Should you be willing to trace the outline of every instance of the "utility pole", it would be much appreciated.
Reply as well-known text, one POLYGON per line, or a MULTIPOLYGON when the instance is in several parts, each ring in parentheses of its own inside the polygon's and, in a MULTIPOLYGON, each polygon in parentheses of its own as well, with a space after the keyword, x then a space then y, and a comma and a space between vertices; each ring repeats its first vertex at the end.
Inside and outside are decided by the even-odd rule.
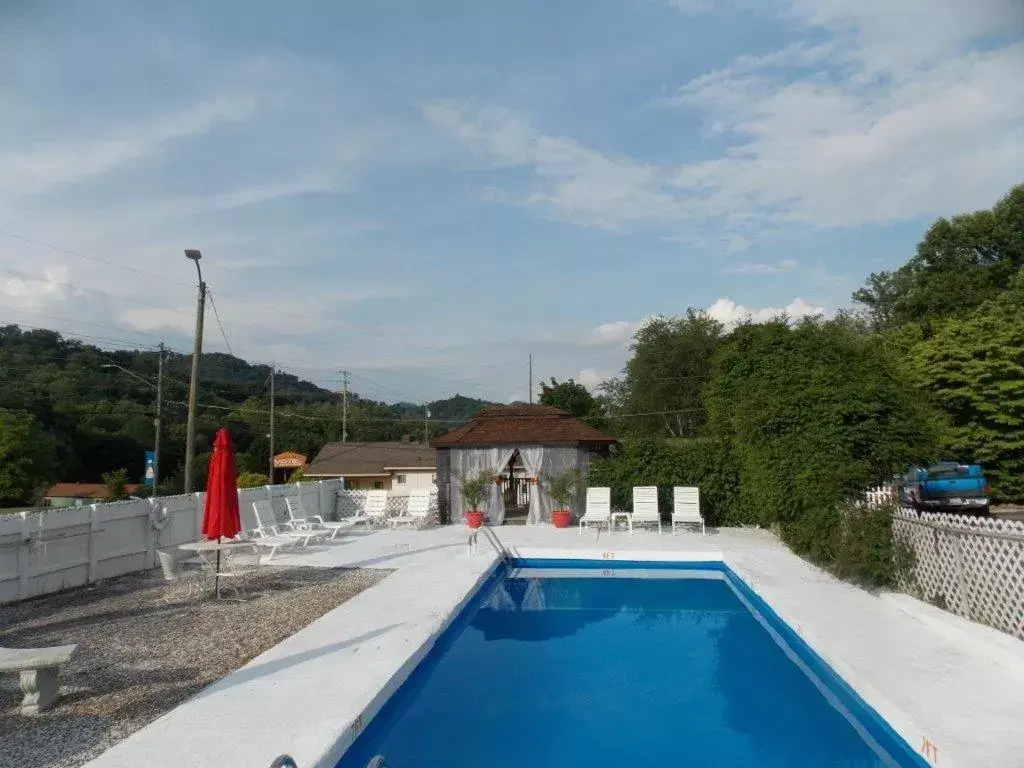
POLYGON ((154 450, 153 471, 154 469, 153 490, 153 496, 156 496, 160 477, 160 457, 162 422, 162 390, 163 374, 164 352, 164 344, 162 341, 159 346, 156 406, 156 412, 154 424, 155 428, 154 450))
POLYGON ((275 436, 275 364, 271 362, 270 385, 270 421, 269 444, 270 457, 269 458, 269 475, 270 485, 274 485, 274 474, 275 436))
POLYGON ((429 424, 430 412, 429 407, 426 403, 424 406, 424 444, 427 445, 429 444, 429 424))
POLYGON ((342 372, 343 390, 343 424, 342 441, 343 443, 347 442, 347 431, 348 409, 348 381, 349 375, 347 371, 343 370, 342 372))
POLYGON ((185 465, 184 492, 191 493, 193 489, 193 469, 194 471, 197 398, 201 357, 206 285, 202 278, 200 265, 201 253, 196 249, 185 249, 185 256, 195 263, 199 279, 194 346, 189 395, 185 465))
POLYGON ((529 372, 528 374, 529 378, 529 387, 528 389, 529 393, 528 402, 533 405, 533 363, 532 352, 529 356, 529 364, 528 362, 529 372))

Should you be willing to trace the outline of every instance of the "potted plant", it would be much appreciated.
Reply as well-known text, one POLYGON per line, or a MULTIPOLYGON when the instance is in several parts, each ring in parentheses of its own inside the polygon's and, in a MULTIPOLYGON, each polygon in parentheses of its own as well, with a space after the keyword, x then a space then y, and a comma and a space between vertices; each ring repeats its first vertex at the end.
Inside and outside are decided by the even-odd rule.
POLYGON ((583 486, 583 479, 582 474, 578 468, 573 468, 562 473, 546 477, 545 483, 555 506, 552 512, 552 522, 555 528, 567 528, 573 522, 573 511, 571 505, 578 495, 583 486))
POLYGON ((460 477, 460 488, 463 500, 467 507, 466 517, 467 525, 471 528, 479 528, 483 525, 488 500, 493 483, 494 473, 489 470, 485 470, 475 475, 460 477))

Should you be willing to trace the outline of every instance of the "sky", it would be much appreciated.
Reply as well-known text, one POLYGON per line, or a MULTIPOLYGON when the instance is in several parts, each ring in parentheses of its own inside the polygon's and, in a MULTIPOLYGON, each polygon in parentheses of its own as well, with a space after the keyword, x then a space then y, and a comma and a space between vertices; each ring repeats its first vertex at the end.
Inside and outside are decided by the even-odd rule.
POLYGON ((17 0, 0 5, 0 323, 56 329, 102 346, 191 349, 197 277, 182 250, 198 247, 216 311, 208 304, 204 348, 266 363, 336 390, 346 369, 354 391, 380 400, 421 402, 458 393, 498 401, 527 399, 529 354, 534 357, 534 379, 574 378, 592 387, 622 370, 632 335, 645 318, 703 308, 727 324, 786 311, 793 317, 845 309, 868 274, 904 264, 935 218, 989 206, 1024 177, 1024 3, 1019 0, 398 0, 175 2, 17 0))

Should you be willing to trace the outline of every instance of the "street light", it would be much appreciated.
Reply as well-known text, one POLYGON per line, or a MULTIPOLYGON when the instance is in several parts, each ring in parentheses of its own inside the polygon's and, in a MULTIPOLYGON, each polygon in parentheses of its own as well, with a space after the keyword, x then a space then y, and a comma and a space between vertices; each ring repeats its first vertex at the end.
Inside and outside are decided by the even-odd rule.
POLYGON ((154 422, 155 433, 153 455, 153 477, 152 496, 156 495, 159 482, 159 475, 161 440, 162 422, 162 385, 163 375, 164 345, 162 341, 159 347, 158 374, 156 385, 147 379, 122 366, 115 364, 105 364, 100 367, 107 369, 114 368, 150 386, 156 386, 156 411, 154 422))
POLYGON ((187 259, 191 260, 195 263, 199 280, 194 345, 189 395, 186 447, 184 489, 185 494, 193 491, 193 467, 195 452, 197 393, 201 355, 206 285, 202 278, 200 263, 201 255, 199 249, 185 249, 184 253, 187 259))

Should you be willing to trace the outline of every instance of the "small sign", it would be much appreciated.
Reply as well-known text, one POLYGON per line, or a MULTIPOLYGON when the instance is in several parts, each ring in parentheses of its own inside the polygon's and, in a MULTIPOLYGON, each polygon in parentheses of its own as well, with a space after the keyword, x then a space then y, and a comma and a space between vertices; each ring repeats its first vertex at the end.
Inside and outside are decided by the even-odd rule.
POLYGON ((307 462, 306 456, 293 452, 286 452, 275 455, 273 463, 275 468, 297 468, 305 466, 307 462))
POLYGON ((154 485, 156 477, 156 459, 154 451, 145 451, 145 464, 144 485, 147 487, 152 488, 154 485))

